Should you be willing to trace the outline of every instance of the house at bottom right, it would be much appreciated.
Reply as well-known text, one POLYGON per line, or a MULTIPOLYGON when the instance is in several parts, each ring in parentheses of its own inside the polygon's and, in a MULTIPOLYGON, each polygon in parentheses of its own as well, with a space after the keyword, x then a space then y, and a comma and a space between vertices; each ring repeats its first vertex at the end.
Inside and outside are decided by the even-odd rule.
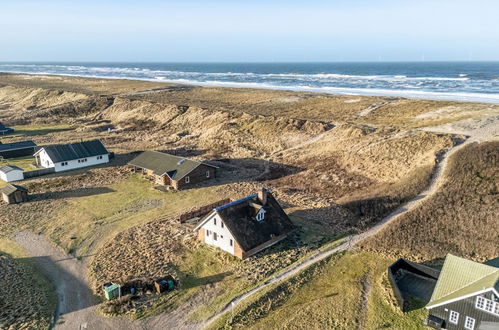
POLYGON ((436 329, 499 330, 499 261, 495 259, 483 264, 448 254, 446 258, 430 300, 426 307, 429 311, 427 325, 436 329))

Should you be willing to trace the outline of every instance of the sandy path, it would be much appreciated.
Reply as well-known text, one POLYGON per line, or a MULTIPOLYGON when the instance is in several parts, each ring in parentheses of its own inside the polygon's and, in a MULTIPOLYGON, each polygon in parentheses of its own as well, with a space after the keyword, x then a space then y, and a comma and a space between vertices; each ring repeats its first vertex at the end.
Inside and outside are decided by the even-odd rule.
POLYGON ((336 253, 355 248, 356 244, 369 237, 374 235, 403 214, 417 207, 424 201, 432 196, 439 188, 444 181, 444 174, 450 156, 472 141, 468 140, 463 143, 447 150, 441 157, 436 166, 429 184, 427 188, 416 196, 412 198, 406 203, 393 211, 379 222, 373 227, 365 232, 347 237, 343 243, 336 247, 313 255, 302 261, 293 267, 278 274, 271 279, 247 292, 235 298, 220 311, 205 322, 204 326, 207 327, 223 315, 229 312, 244 300, 270 285, 277 283, 290 278, 314 264, 336 253))

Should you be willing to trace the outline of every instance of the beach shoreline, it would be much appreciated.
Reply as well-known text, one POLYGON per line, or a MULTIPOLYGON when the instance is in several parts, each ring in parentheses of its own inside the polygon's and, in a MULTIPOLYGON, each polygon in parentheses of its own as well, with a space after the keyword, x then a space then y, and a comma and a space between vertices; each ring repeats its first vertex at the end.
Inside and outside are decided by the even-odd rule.
POLYGON ((122 79, 201 87, 219 87, 273 90, 338 95, 361 96, 397 97, 412 99, 472 102, 499 104, 499 78, 495 77, 494 71, 486 74, 487 68, 468 68, 461 63, 462 67, 445 70, 445 64, 434 70, 430 67, 424 67, 422 63, 407 63, 408 69, 399 64, 396 70, 382 67, 378 69, 376 63, 369 64, 365 63, 357 64, 361 69, 354 67, 350 68, 335 64, 340 67, 319 66, 310 68, 303 65, 290 65, 285 69, 280 67, 286 64, 217 64, 208 64, 204 66, 199 63, 187 64, 107 63, 12 64, 0 63, 0 73, 14 74, 45 75, 115 80, 122 79))

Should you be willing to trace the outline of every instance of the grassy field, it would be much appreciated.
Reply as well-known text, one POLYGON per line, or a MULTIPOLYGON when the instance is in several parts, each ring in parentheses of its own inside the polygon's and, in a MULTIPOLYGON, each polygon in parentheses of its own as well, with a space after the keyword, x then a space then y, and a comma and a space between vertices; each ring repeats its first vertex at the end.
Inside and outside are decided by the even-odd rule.
POLYGON ((322 329, 326 328, 343 329, 379 329, 383 328, 398 329, 424 329, 422 323, 426 315, 424 310, 418 310, 404 315, 396 304, 386 274, 386 268, 393 261, 372 253, 361 252, 340 254, 313 266, 292 279, 273 287, 253 298, 233 313, 229 313, 211 327, 215 329, 247 328, 252 329, 322 329))
POLYGON ((28 125, 22 125, 14 126, 14 133, 5 137, 25 137, 38 136, 45 135, 51 133, 55 133, 72 130, 72 126, 68 124, 32 124, 28 125))
POLYGON ((27 256, 23 250, 12 241, 7 239, 0 239, 0 272, 1 276, 0 295, 1 308, 0 313, 0 329, 48 329, 56 306, 56 298, 51 285, 37 270, 32 259, 27 256))
POLYGON ((364 247, 389 254, 428 260, 445 257, 446 253, 451 253, 474 259, 481 260, 498 257, 499 251, 497 230, 490 230, 497 227, 497 211, 499 207, 498 197, 499 189, 498 184, 499 142, 488 142, 479 144, 472 144, 459 151, 450 160, 449 167, 446 173, 446 181, 439 191, 421 206, 403 216, 384 230, 363 244, 364 247))

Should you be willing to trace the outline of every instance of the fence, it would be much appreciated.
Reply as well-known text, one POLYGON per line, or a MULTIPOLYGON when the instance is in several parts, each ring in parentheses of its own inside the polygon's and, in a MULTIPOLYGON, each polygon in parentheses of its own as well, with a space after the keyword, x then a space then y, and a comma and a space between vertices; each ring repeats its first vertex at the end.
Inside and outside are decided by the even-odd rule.
POLYGON ((230 201, 232 200, 227 198, 208 205, 203 206, 187 212, 180 215, 178 220, 182 223, 183 223, 190 219, 203 216, 205 215, 215 208, 226 204, 232 202, 230 201))
POLYGON ((37 177, 53 173, 55 173, 55 168, 53 167, 49 168, 46 168, 29 171, 27 171, 23 173, 24 177, 24 179, 28 179, 30 178, 37 177))

